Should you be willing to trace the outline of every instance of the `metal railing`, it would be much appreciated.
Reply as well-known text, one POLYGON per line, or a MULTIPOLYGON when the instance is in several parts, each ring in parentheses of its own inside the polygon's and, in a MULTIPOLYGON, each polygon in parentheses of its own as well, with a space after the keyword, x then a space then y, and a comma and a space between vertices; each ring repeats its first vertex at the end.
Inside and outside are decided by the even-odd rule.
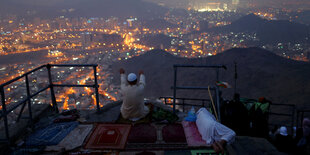
MULTIPOLYGON (((183 112, 185 112, 185 106, 195 106, 202 107, 209 106, 206 108, 210 108, 211 107, 209 103, 212 101, 210 99, 206 99, 190 98, 177 98, 175 99, 181 101, 181 103, 177 103, 174 105, 181 105, 182 107, 183 112), (188 101, 197 102, 202 102, 199 104, 191 104, 186 102, 188 101)), ((165 105, 172 105, 174 104, 170 101, 173 101, 173 97, 159 97, 159 99, 163 100, 165 105)))
POLYGON ((4 125, 5 131, 5 139, 0 139, 0 142, 5 142, 10 143, 10 135, 7 115, 17 108, 17 107, 22 106, 18 116, 17 118, 17 122, 19 121, 26 105, 26 103, 28 104, 29 120, 29 125, 33 125, 33 120, 31 103, 31 99, 33 98, 44 91, 45 91, 50 88, 51 97, 53 108, 58 114, 59 110, 58 112, 58 106, 56 100, 54 88, 57 87, 91 87, 95 88, 96 100, 97 112, 101 111, 100 110, 98 89, 99 87, 97 79, 97 64, 46 64, 48 65, 43 65, 32 70, 26 73, 0 85, 0 89, 2 108, 0 115, 0 118, 4 117, 3 118, 4 125), (54 84, 52 79, 51 70, 54 67, 93 67, 94 73, 94 84, 90 85, 84 85, 64 84, 54 84), (9 108, 6 107, 5 91, 4 87, 17 81, 21 79, 25 78, 26 89, 27 97, 9 108), (29 74, 31 74, 39 70, 43 69, 46 68, 48 72, 49 85, 43 88, 32 94, 31 94, 30 90, 29 81, 29 74))
POLYGON ((310 114, 310 109, 308 108, 304 109, 298 109, 297 111, 296 126, 298 128, 302 127, 303 120, 305 117, 305 113, 306 113, 310 114))
POLYGON ((217 108, 217 112, 219 120, 221 120, 220 117, 220 107, 219 103, 220 99, 219 93, 219 89, 217 86, 213 87, 203 87, 185 86, 177 86, 177 72, 178 68, 208 68, 215 69, 216 73, 216 81, 219 81, 219 73, 220 69, 225 69, 226 71, 227 67, 224 65, 187 65, 177 64, 173 66, 174 68, 174 84, 172 88, 173 88, 173 111, 175 114, 175 108, 176 102, 177 96, 176 98, 177 89, 184 89, 201 90, 207 90, 209 89, 215 91, 216 100, 215 98, 217 108))
MULTIPOLYGON (((295 108, 296 106, 292 104, 283 104, 275 103, 271 103, 269 108, 268 111, 268 119, 269 121, 270 116, 274 115, 277 116, 283 117, 287 117, 291 118, 290 126, 289 124, 288 127, 290 127, 291 131, 291 134, 293 134, 294 128, 293 130, 295 119, 295 112, 296 108, 295 108), (286 107, 290 108, 290 113, 278 112, 272 112, 271 110, 272 108, 270 107, 286 107)), ((268 125, 271 126, 281 126, 284 124, 278 124, 270 123, 268 122, 268 125)))

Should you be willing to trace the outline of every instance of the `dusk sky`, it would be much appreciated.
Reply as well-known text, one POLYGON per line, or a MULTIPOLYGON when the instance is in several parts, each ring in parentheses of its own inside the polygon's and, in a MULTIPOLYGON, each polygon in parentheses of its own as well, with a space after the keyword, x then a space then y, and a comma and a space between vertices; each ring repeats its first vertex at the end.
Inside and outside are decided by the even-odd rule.
MULTIPOLYGON (((0 3, 7 1, 10 1, 15 3, 24 4, 30 4, 46 6, 60 5, 64 3, 69 0, 0 0, 0 3)), ((294 4, 292 3, 299 4, 310 4, 310 1, 308 0, 238 0, 241 2, 239 3, 245 2, 249 2, 259 4, 259 5, 268 7, 269 4, 280 3, 284 4, 282 3, 294 4)), ((181 3, 185 3, 197 1, 216 2, 228 2, 232 0, 142 0, 144 1, 148 1, 156 3, 160 2, 161 3, 166 4, 170 6, 174 4, 181 3)), ((77 4, 78 3, 83 1, 87 1, 85 0, 75 0, 77 4)), ((127 1, 129 0, 125 0, 127 1)))

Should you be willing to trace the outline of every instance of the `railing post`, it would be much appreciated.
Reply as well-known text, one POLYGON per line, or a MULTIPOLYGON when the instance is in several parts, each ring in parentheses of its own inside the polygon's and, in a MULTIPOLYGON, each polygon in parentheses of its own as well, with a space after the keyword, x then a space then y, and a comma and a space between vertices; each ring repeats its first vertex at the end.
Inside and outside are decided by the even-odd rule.
POLYGON ((1 86, 0 89, 1 97, 2 107, 2 111, 4 119, 5 132, 8 143, 10 143, 9 129, 8 127, 7 112, 5 101, 5 95, 3 86, 1 86))
POLYGON ((216 68, 216 81, 219 81, 219 68, 216 68))
MULTIPOLYGON (((32 121, 32 117, 31 106, 29 106, 29 104, 31 104, 30 98, 31 94, 30 96, 29 82, 28 75, 27 73, 25 76, 26 89, 27 93, 27 98, 29 113, 30 124, 32 121)), ((23 103, 22 107, 19 113, 17 120, 18 123, 20 119, 25 107, 26 103, 27 102, 23 103)))
POLYGON ((52 102, 54 110, 58 113, 59 112, 57 104, 55 95, 54 90, 53 82, 52 81, 51 70, 51 66, 50 64, 46 64, 48 65, 46 66, 48 71, 49 84, 51 95, 52 102))
POLYGON ((304 116, 304 111, 302 111, 301 114, 301 127, 302 127, 304 116))
POLYGON ((234 69, 235 67, 234 73, 235 71, 234 80, 234 94, 238 93, 237 92, 237 74, 238 76, 237 71, 237 64, 238 63, 234 62, 234 69))
POLYGON ((297 110, 296 115, 296 127, 299 128, 299 110, 297 110))
POLYGON ((292 132, 291 133, 293 136, 294 132, 294 124, 295 110, 295 106, 293 106, 292 119, 292 120, 291 124, 292 122, 291 126, 291 130, 292 132))
POLYGON ((32 127, 32 115, 31 102, 30 97, 31 97, 29 85, 29 81, 28 74, 25 76, 26 80, 26 85, 27 91, 28 105, 29 117, 29 121, 32 127))
POLYGON ((100 111, 99 98, 98 88, 97 73, 97 66, 93 66, 94 72, 95 83, 94 88, 95 86, 96 99, 97 113, 101 112, 100 111))
POLYGON ((216 92, 216 96, 217 110, 219 122, 221 122, 220 106, 219 90, 219 89, 216 85, 215 90, 216 92))
POLYGON ((185 107, 184 108, 185 104, 184 106, 185 103, 185 99, 183 99, 183 109, 182 109, 184 113, 185 107))
POLYGON ((173 98, 173 112, 175 115, 175 110, 176 96, 176 90, 177 76, 177 68, 178 67, 174 66, 174 83, 173 98))
MULTIPOLYGON (((220 111, 220 103, 219 99, 220 101, 219 94, 219 89, 217 85, 215 87, 216 91, 215 89, 216 93, 216 98, 217 108, 218 118, 219 120, 217 121, 221 122, 221 118, 220 114, 221 116, 220 111)), ((216 68, 216 81, 219 81, 219 68, 216 68)))

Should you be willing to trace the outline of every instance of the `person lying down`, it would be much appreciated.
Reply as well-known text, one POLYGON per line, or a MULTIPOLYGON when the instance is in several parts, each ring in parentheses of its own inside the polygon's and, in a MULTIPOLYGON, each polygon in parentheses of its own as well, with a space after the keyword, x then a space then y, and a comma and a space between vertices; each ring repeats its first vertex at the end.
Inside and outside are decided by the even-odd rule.
POLYGON ((214 150, 218 153, 224 153, 224 149, 226 145, 231 143, 234 141, 236 134, 234 131, 220 123, 216 121, 215 117, 205 108, 201 108, 197 111, 196 116, 197 114, 196 124, 200 134, 201 134, 203 140, 206 141, 207 145, 208 145, 212 146, 214 150))

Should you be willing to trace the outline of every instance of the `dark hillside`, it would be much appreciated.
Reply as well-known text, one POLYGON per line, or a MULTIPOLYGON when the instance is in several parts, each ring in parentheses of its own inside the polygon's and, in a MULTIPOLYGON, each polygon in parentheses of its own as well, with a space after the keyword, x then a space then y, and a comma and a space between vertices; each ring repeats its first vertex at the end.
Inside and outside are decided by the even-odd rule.
MULTIPOLYGON (((144 69, 147 78, 146 97, 172 96, 172 91, 170 88, 173 84, 173 64, 210 64, 208 65, 220 64, 227 65, 228 70, 220 70, 220 79, 223 81, 228 81, 232 86, 234 79, 234 61, 236 61, 238 65, 238 81, 237 90, 241 93, 241 97, 258 98, 264 96, 277 103, 284 103, 297 104, 300 106, 307 104, 310 97, 310 83, 310 64, 308 63, 290 60, 276 55, 271 52, 257 48, 248 48, 246 49, 232 49, 218 55, 201 59, 189 59, 176 57, 164 51, 158 50, 150 51, 143 55, 124 61, 117 62, 112 66, 116 77, 114 82, 119 84, 119 75, 118 71, 120 67, 126 68, 126 73, 133 72, 137 73, 140 69, 144 69)), ((178 85, 190 86, 213 86, 215 82, 215 71, 208 69, 181 69, 178 73, 178 85)), ((197 97, 204 98, 207 93, 206 91, 179 91, 180 96, 185 97, 197 97)), ((230 99, 234 89, 222 89, 224 97, 230 99)))

